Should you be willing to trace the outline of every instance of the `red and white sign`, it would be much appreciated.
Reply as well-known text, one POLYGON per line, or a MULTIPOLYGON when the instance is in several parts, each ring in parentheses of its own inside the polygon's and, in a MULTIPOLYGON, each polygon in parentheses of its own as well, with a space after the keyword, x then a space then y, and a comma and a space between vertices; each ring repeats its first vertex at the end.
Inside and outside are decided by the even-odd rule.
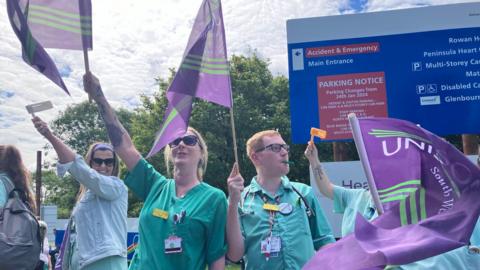
POLYGON ((367 73, 359 73, 324 76, 317 76, 317 84, 319 111, 320 128, 327 131, 327 140, 347 139, 351 138, 351 133, 347 117, 349 113, 354 113, 359 117, 387 117, 386 89, 384 72, 371 72, 367 73))

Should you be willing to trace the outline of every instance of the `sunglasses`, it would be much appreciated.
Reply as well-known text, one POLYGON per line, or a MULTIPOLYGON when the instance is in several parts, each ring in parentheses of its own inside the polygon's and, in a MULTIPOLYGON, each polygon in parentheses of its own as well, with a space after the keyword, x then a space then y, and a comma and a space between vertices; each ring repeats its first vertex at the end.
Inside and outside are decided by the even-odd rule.
POLYGON ((93 158, 92 161, 95 165, 100 166, 101 166, 103 162, 106 165, 104 166, 110 167, 114 165, 115 161, 115 159, 113 158, 102 159, 100 158, 93 158))
POLYGON ((188 136, 181 137, 176 139, 170 143, 169 144, 170 147, 173 148, 177 147, 180 143, 181 142, 183 141, 185 145, 189 146, 193 146, 197 144, 198 143, 198 139, 196 136, 192 135, 186 135, 188 136))
POLYGON ((257 153, 263 151, 267 149, 269 149, 273 152, 277 153, 281 151, 282 148, 286 150, 286 152, 289 152, 289 145, 285 144, 271 144, 256 150, 255 152, 257 153))

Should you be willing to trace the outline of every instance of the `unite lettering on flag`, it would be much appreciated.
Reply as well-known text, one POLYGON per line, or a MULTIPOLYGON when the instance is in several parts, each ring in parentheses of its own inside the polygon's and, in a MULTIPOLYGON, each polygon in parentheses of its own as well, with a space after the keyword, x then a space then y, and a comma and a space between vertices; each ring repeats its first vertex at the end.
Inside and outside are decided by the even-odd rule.
POLYGON ((480 169, 463 154, 445 140, 414 124, 403 120, 384 118, 366 118, 358 120, 359 131, 352 127, 353 132, 360 132, 361 141, 355 141, 356 144, 363 144, 367 160, 385 212, 372 222, 368 222, 358 213, 354 232, 336 243, 329 245, 316 254, 307 264, 304 269, 314 269, 320 265, 325 269, 375 269, 390 265, 403 265, 443 253, 468 244, 470 238, 480 213, 480 204, 478 200, 480 193, 480 169))
POLYGON ((157 133, 155 141, 147 157, 154 155, 170 142, 182 135, 186 132, 192 108, 194 97, 195 97, 227 107, 232 107, 232 98, 229 66, 227 58, 224 24, 220 0, 204 0, 201 5, 195 20, 179 69, 167 91, 168 105, 161 128, 157 133))
POLYGON ((7 0, 7 11, 12 28, 19 40, 22 46, 22 57, 25 62, 41 73, 64 90, 68 95, 69 93, 55 64, 44 48, 54 48, 80 50, 92 48, 91 4, 90 0, 69 1, 67 0, 7 0))

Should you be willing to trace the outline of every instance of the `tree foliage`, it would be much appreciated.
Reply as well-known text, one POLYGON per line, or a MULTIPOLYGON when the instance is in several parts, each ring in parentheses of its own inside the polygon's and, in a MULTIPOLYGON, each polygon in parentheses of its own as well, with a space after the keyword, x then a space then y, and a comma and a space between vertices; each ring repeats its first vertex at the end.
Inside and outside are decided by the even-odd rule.
MULTIPOLYGON (((285 76, 273 76, 268 69, 269 62, 253 55, 248 57, 244 56, 233 56, 231 60, 231 76, 234 104, 234 114, 239 162, 241 172, 247 183, 256 173, 254 168, 246 154, 246 141, 256 132, 267 129, 276 129, 282 134, 287 143, 290 143, 291 132, 290 127, 288 80, 285 76)), ((234 162, 233 143, 229 109, 199 99, 195 99, 189 124, 201 132, 207 143, 209 151, 209 160, 205 180, 209 184, 220 188, 226 192, 226 180, 234 162)), ((142 97, 142 106, 137 110, 132 122, 132 135, 135 145, 145 155, 150 149, 154 140, 154 134, 160 127, 167 104, 165 94, 168 84, 174 76, 173 70, 168 80, 159 79, 159 90, 152 98, 142 97)), ((303 154, 306 145, 293 145, 290 157, 295 163, 291 168, 290 178, 300 181, 308 181, 308 163, 303 154)), ((160 172, 166 172, 162 154, 158 154, 149 160, 160 172)), ((319 151, 323 160, 331 160, 331 144, 321 144, 319 151)))

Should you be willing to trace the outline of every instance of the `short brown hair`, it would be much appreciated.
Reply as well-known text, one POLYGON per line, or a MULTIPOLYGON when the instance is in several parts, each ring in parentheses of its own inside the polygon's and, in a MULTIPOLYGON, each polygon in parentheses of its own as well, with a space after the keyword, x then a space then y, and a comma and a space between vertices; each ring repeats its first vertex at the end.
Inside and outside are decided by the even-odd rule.
POLYGON ((282 136, 281 135, 278 131, 274 130, 265 130, 256 133, 251 137, 248 140, 246 144, 247 155, 250 157, 252 153, 253 153, 258 149, 264 147, 263 140, 264 136, 265 137, 282 136))

